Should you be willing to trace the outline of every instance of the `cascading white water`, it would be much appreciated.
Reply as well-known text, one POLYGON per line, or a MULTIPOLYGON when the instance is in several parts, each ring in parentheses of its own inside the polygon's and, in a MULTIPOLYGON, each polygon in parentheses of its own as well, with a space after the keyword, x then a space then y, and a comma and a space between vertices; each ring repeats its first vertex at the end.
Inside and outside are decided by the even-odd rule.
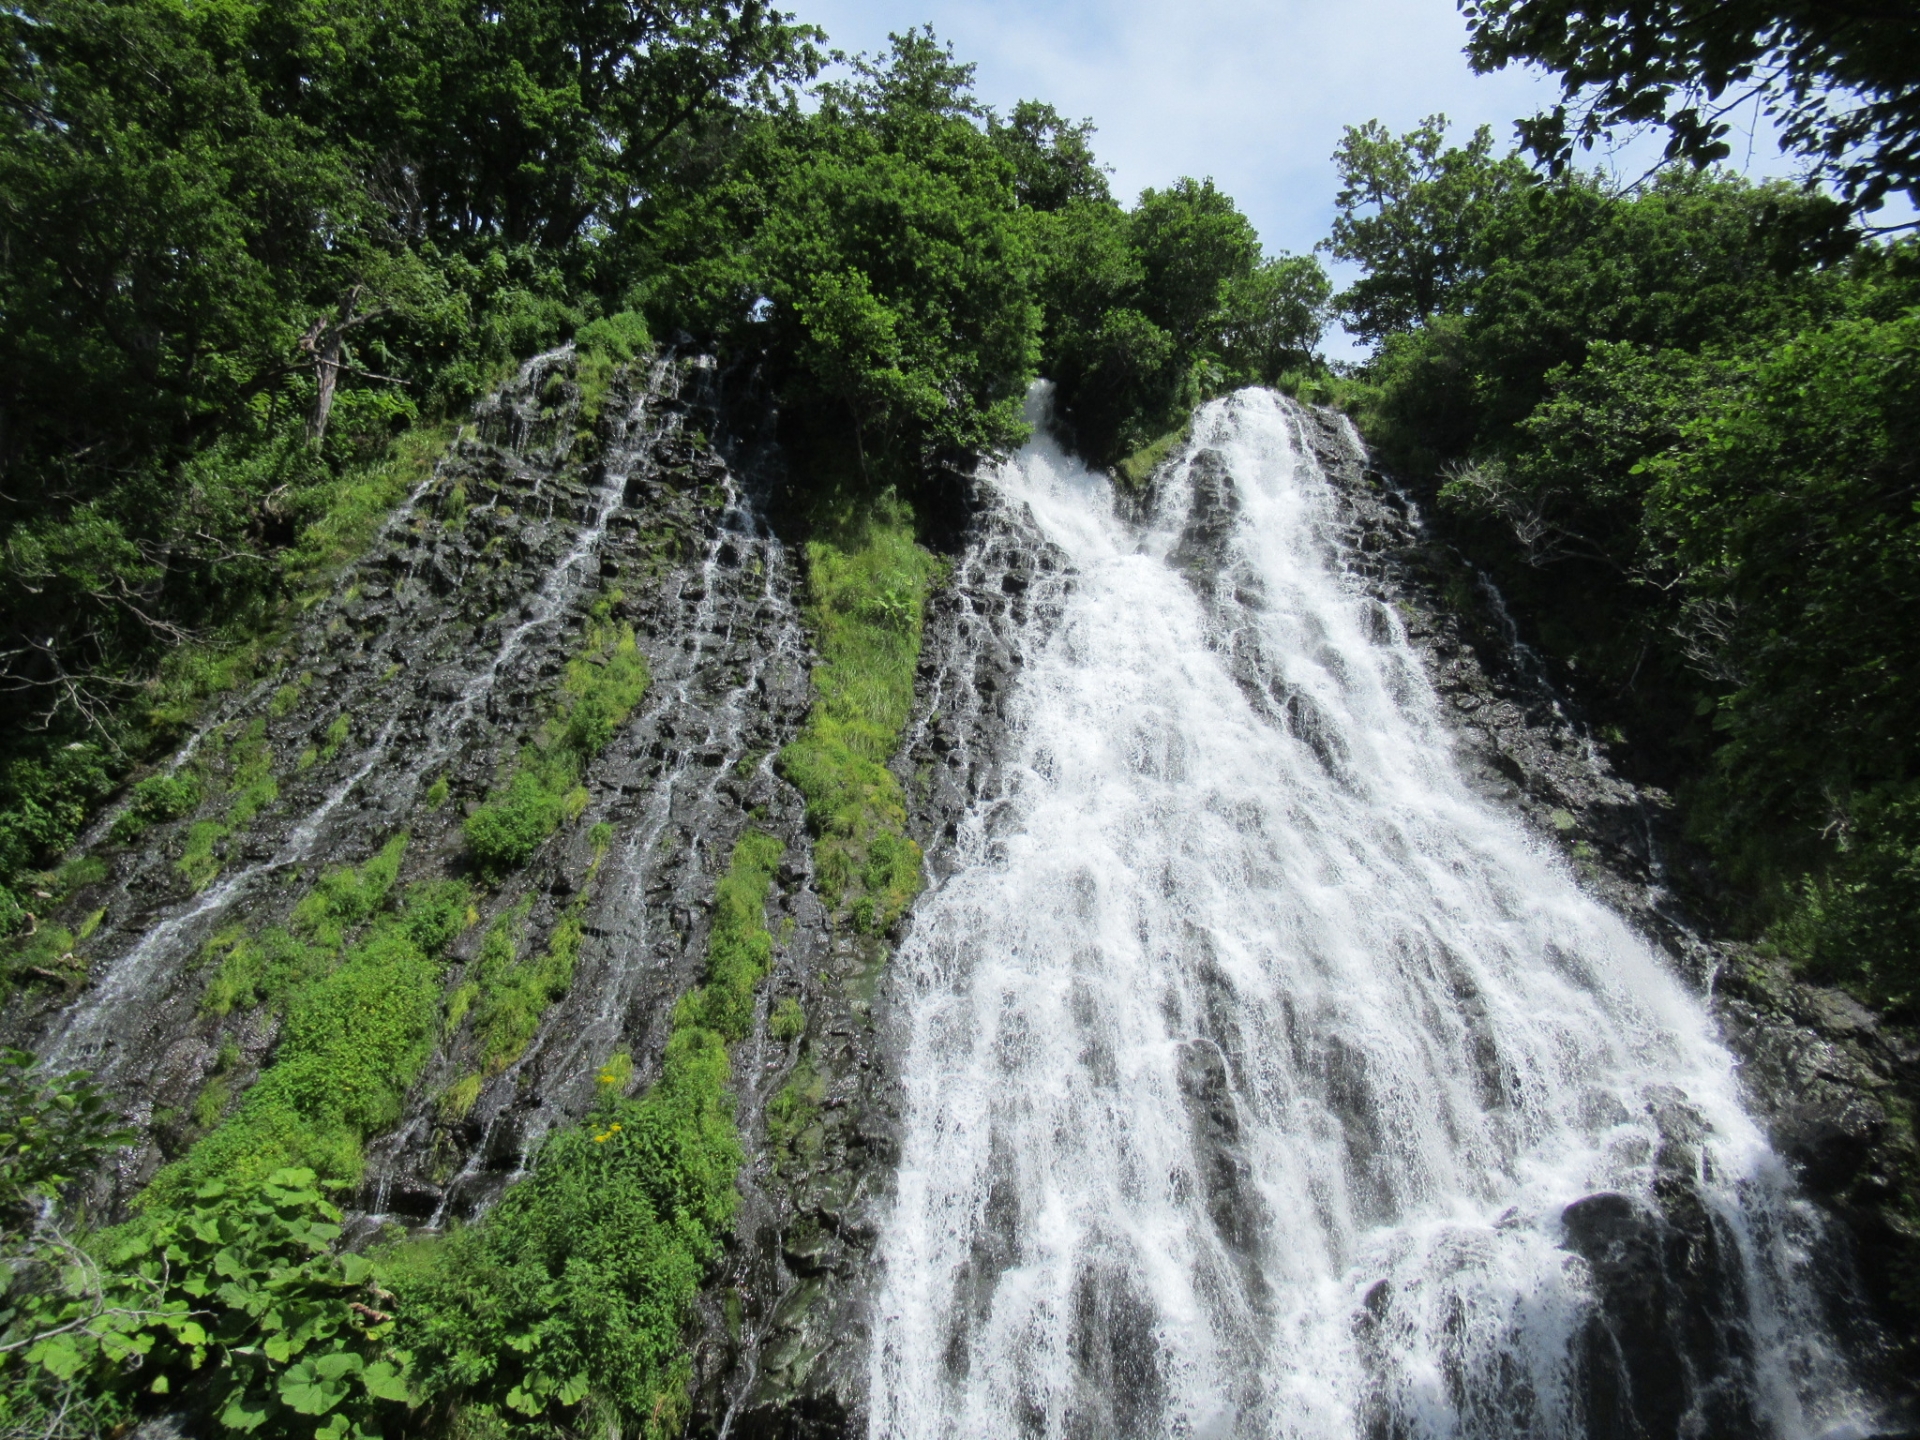
POLYGON ((1864 1415, 1811 1313, 1800 1245, 1813 1225, 1737 1096, 1731 1062, 1702 1007, 1619 918, 1582 893, 1565 864, 1463 783, 1429 684, 1395 617, 1343 573, 1330 484, 1296 444, 1289 401, 1254 390, 1206 406, 1144 529, 1116 520, 1109 486, 1041 438, 1007 464, 993 483, 1075 567, 1059 618, 1028 636, 1004 796, 976 808, 962 828, 958 869, 923 899, 896 965, 909 1016, 905 1135, 875 1320, 870 1401, 874 1437, 1585 1435, 1578 1341, 1595 1307, 1592 1273, 1567 1247, 1563 1210, 1594 1192, 1617 1192, 1652 1210, 1660 1167, 1686 1163, 1688 1184, 1727 1243, 1745 1405, 1761 1434, 1863 1434, 1864 1415), (1231 490, 1213 578, 1196 584, 1181 552, 1203 458, 1231 490), (1252 652, 1267 669, 1264 690, 1311 724, 1278 724, 1232 664, 1252 652))

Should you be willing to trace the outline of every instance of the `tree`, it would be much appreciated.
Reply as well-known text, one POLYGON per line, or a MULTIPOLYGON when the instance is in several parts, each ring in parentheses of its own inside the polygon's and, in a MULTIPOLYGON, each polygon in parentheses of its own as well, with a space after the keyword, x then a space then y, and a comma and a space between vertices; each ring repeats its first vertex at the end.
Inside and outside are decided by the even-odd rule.
POLYGON ((1332 308, 1332 284, 1315 258, 1282 254, 1230 283, 1217 318, 1219 354, 1240 376, 1270 385, 1288 370, 1312 364, 1332 308))
POLYGON ((1202 342, 1231 285, 1252 275, 1260 260, 1259 239, 1251 223, 1211 181, 1183 178, 1165 190, 1144 190, 1130 218, 1130 240, 1144 270, 1140 309, 1172 337, 1176 346, 1189 352, 1202 342))
POLYGON ((720 259, 721 268, 745 281, 728 324, 733 343, 765 348, 780 374, 796 438, 804 431, 821 464, 839 436, 851 436, 853 465, 869 484, 910 484, 933 461, 1008 445, 1021 435, 1020 404, 1034 367, 1039 313, 1031 294, 1031 253, 1026 233, 1016 221, 1013 168, 985 129, 985 112, 971 94, 971 72, 926 30, 894 36, 884 61, 855 60, 851 78, 820 87, 820 107, 812 116, 790 110, 768 120, 749 146, 731 181, 748 228, 740 261, 720 259), (761 296, 769 303, 758 319, 746 307, 761 296))
POLYGON ((1459 0, 1470 31, 1469 58, 1481 73, 1523 61, 1560 73, 1565 103, 1520 125, 1526 147, 1558 173, 1568 165, 1574 147, 1589 148, 1621 127, 1656 125, 1668 132, 1667 158, 1704 166, 1729 156, 1730 116, 1751 102, 1780 126, 1782 147, 1812 158, 1852 205, 1870 213, 1899 191, 1920 202, 1920 28, 1910 6, 1877 0, 1466 0, 1459 0))
POLYGON ((1445 147, 1447 117, 1434 114, 1397 139, 1378 121, 1347 127, 1333 157, 1342 183, 1334 201, 1338 211, 1326 248, 1339 259, 1361 263, 1367 272, 1339 298, 1353 334, 1375 341, 1426 322, 1447 305, 1455 288, 1476 274, 1487 260, 1483 240, 1499 208, 1536 182, 1528 168, 1515 157, 1494 158, 1491 128, 1480 126, 1465 147, 1445 147))
POLYGON ((783 86, 811 78, 819 70, 818 31, 757 0, 502 0, 477 24, 449 0, 424 0, 425 36, 419 64, 407 77, 393 163, 406 178, 426 231, 446 244, 484 235, 553 249, 571 243, 591 218, 614 224, 658 176, 665 147, 691 127, 722 120, 734 107, 769 103, 783 86))
MULTIPOLYGON (((100 786, 157 737, 131 718, 162 658, 182 645, 253 627, 280 597, 282 552, 345 465, 374 457, 421 410, 465 406, 500 359, 554 343, 625 289, 617 233, 682 152, 817 69, 816 33, 759 0, 511 0, 482 8, 441 0, 311 5, 299 0, 187 5, 168 0, 26 0, 0 13, 0 862, 10 877, 72 839, 77 746, 114 759, 85 775, 100 786)), ((18 923, 17 907, 0 902, 0 926, 18 923)))
POLYGON ((1099 165, 1089 144, 1094 128, 1090 120, 1070 124, 1051 106, 1035 100, 1019 101, 1007 121, 988 115, 988 133, 1014 165, 1016 203, 1025 208, 1056 212, 1075 202, 1102 202, 1111 199, 1104 166, 1099 165))

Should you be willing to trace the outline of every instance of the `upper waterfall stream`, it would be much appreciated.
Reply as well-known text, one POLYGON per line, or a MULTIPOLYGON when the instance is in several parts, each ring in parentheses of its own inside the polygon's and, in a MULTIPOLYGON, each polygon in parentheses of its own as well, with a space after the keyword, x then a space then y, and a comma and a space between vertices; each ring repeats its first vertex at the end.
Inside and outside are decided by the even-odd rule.
POLYGON ((1859 1435, 1871 1425, 1815 1309, 1807 1271, 1818 1225, 1738 1097, 1733 1063, 1699 1001, 1623 920, 1583 892, 1564 859, 1467 784, 1420 660, 1396 616, 1347 575, 1328 480, 1304 453, 1290 401, 1252 390, 1204 407, 1183 456, 1161 474, 1144 526, 1117 519, 1110 485, 1041 437, 991 482, 1070 563, 1051 613, 1030 619, 1001 793, 972 806, 955 841, 956 868, 922 900, 896 966, 906 1017, 905 1122, 895 1206, 883 1233, 869 1386, 874 1437, 1859 1435), (1641 1251, 1654 1285, 1702 1279, 1714 1298, 1640 1360, 1621 1359, 1641 1251))

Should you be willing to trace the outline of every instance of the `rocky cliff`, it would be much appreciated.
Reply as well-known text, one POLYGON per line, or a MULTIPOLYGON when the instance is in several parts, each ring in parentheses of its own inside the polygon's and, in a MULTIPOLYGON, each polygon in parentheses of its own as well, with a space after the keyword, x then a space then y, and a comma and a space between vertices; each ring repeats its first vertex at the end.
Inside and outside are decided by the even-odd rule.
MULTIPOLYGON (((593 392, 566 351, 538 358, 490 402, 331 595, 292 627, 267 678, 226 698, 158 773, 192 780, 192 808, 148 825, 125 806, 101 818, 86 846, 107 870, 67 902, 77 941, 64 985, 43 984, 6 1016, 7 1038, 98 1073, 131 1108, 141 1138, 95 1198, 115 1210, 220 1123, 273 1056, 285 1015, 236 982, 233 955, 291 917, 327 875, 395 851, 402 884, 475 874, 462 825, 513 769, 579 664, 605 664, 608 628, 631 627, 649 679, 614 740, 586 761, 560 821, 523 864, 490 876, 446 962, 445 1007, 390 1113, 363 1136, 353 1230, 361 1240, 480 1215, 528 1166, 546 1132, 585 1113, 609 1057, 630 1054, 635 1089, 656 1073, 674 1000, 697 981, 716 881, 749 823, 785 844, 766 913, 775 953, 754 1029, 733 1057, 738 1121, 748 1154, 736 1233, 695 1320, 695 1431, 749 1437, 864 1433, 875 1248, 897 1161, 901 1001, 888 960, 899 937, 835 923, 819 894, 801 801, 771 763, 808 713, 810 653, 797 555, 765 520, 787 479, 764 407, 704 358, 666 356, 593 392), (489 983, 536 966, 518 1029, 481 1028, 489 983), (799 1030, 765 1023, 786 1000, 799 1001, 799 1030)), ((1298 411, 1300 438, 1337 485, 1356 581, 1397 611, 1451 712, 1462 757, 1484 792, 1511 806, 1711 999, 1760 1113, 1809 1197, 1832 1214, 1833 1327, 1890 1378, 1911 1373, 1920 1237, 1912 1211, 1919 1047, 1839 994, 1800 983, 1752 949, 1716 942, 1701 919, 1711 894, 1672 834, 1664 797, 1626 784, 1524 645, 1492 589, 1423 531, 1411 502, 1371 466, 1350 427, 1331 412, 1298 411)), ((929 603, 912 719, 894 763, 933 884, 946 875, 959 816, 992 802, 1024 643, 1075 582, 1027 518, 981 483, 953 515, 949 577, 929 603)), ((1586 1350, 1591 1385, 1652 1400, 1685 1383, 1673 1363, 1711 1370, 1721 1265, 1713 1226, 1678 1180, 1657 1215, 1595 1201, 1568 1210, 1568 1246, 1591 1264, 1604 1302, 1586 1350)), ((1178 557, 1203 587, 1214 581, 1220 516, 1234 501, 1199 457, 1193 518, 1178 557)), ((1262 705, 1312 743, 1311 711, 1267 686, 1262 705)), ((1681 1175, 1690 1120, 1679 1104, 1660 1124, 1681 1175)), ((1242 656, 1243 684, 1261 687, 1257 656, 1242 656)))

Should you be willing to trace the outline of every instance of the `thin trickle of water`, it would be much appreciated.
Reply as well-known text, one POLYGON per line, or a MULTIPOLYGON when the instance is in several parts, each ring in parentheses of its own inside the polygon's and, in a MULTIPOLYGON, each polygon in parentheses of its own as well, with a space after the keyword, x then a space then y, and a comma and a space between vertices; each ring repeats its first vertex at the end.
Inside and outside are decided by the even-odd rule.
POLYGON ((1823 1336, 1803 1270, 1814 1223, 1737 1096, 1732 1066, 1701 1005, 1619 918, 1583 894, 1563 864, 1464 783, 1423 667, 1395 617, 1344 575, 1333 490, 1296 442, 1288 401, 1254 390, 1206 406, 1144 529, 1119 522, 1107 483, 1040 438, 999 471, 993 486, 1075 570, 1056 619, 1031 622, 1000 797, 975 805, 957 840, 957 868, 922 900, 896 965, 912 1038, 901 1061, 907 1117, 870 1359, 871 1434, 879 1440, 1061 1436, 1577 1436, 1607 1432, 1594 1338, 1621 1318, 1605 1236, 1686 1235, 1720 1309, 1672 1364, 1687 1412, 1661 1418, 1668 1434, 1861 1435, 1867 1416, 1823 1336))
MULTIPOLYGON (((683 617, 669 632, 678 642, 651 659, 653 681, 645 707, 612 750, 631 749, 638 731, 651 729, 671 741, 670 757, 648 788, 636 814, 621 817, 622 842, 608 859, 598 923, 612 937, 606 968, 591 979, 591 1005, 571 1013, 565 1025, 549 1024, 490 1087, 511 1102, 528 1072, 561 1077, 561 1085, 536 1108, 480 1102, 481 1132, 426 1223, 431 1230, 522 1175, 548 1130, 567 1116, 565 1085, 584 1082, 624 1040, 637 988, 658 960, 659 941, 677 949, 678 937, 657 934, 647 895, 665 871, 695 862, 708 837, 696 830, 685 839, 692 857, 662 843, 692 817, 712 815, 717 788, 745 780, 736 767, 749 753, 749 734, 773 671, 783 667, 804 675, 808 649, 794 596, 796 581, 785 548, 769 529, 735 474, 720 473, 721 511, 698 567, 690 567, 662 607, 683 617), (488 1170, 498 1164, 496 1135, 503 1125, 512 1125, 517 1167, 503 1176, 488 1170)), ((373 1219, 383 1217, 396 1171, 408 1164, 434 1120, 424 1109, 369 1153, 373 1219)), ((755 769, 770 765, 770 754, 761 754, 755 769)))
MULTIPOLYGON (((208 737, 238 716, 252 712, 282 680, 278 674, 269 674, 255 685, 227 703, 216 708, 169 757, 159 773, 172 777, 190 763, 208 737)), ((441 478, 442 461, 423 479, 417 483, 404 500, 380 527, 371 548, 377 548, 413 520, 420 502, 441 478)), ((86 853, 101 843, 132 802, 131 793, 103 810, 67 854, 71 857, 86 853)), ((527 363, 532 365, 550 357, 543 356, 527 363)), ((411 578, 411 567, 403 578, 411 578)))
MULTIPOLYGON (((376 770, 393 773, 386 799, 390 812, 399 813, 452 754, 531 636, 563 620, 585 586, 632 472, 647 463, 653 447, 680 416, 663 404, 676 371, 670 356, 658 359, 612 443, 590 517, 526 603, 523 615, 464 682, 454 705, 431 712, 423 736, 412 736, 386 693, 357 698, 390 711, 368 744, 348 756, 346 772, 267 858, 235 870, 149 927, 63 1014, 44 1047, 50 1065, 88 1064, 111 1082, 128 1047, 121 1046, 128 1016, 151 1017, 157 997, 172 984, 182 961, 237 903, 273 874, 304 863, 320 850, 328 821, 376 770)), ((538 383, 571 352, 565 348, 526 361, 513 387, 495 398, 486 412, 516 446, 526 446, 535 433, 538 383)), ((403 607, 389 623, 387 635, 420 622, 420 615, 403 607)), ((401 512, 382 529, 392 534, 426 491, 417 487, 401 512)), ((168 771, 176 769, 214 726, 197 731, 168 771)), ((257 686, 252 698, 259 699, 273 681, 257 686)), ((445 615, 433 615, 432 623, 448 623, 445 615)), ((424 596, 429 609, 446 609, 424 596)), ((370 648, 385 649, 385 636, 370 648)))
POLYGON ((45 1050, 45 1063, 54 1070, 99 1054, 107 1038, 125 1030, 129 1015, 140 1015, 144 991, 153 984, 158 968, 197 947, 221 915, 260 881, 308 858, 329 817, 383 759, 395 722, 390 717, 360 764, 327 792, 321 804, 296 827, 269 859, 231 873, 154 926, 63 1015, 61 1027, 50 1037, 45 1050))

